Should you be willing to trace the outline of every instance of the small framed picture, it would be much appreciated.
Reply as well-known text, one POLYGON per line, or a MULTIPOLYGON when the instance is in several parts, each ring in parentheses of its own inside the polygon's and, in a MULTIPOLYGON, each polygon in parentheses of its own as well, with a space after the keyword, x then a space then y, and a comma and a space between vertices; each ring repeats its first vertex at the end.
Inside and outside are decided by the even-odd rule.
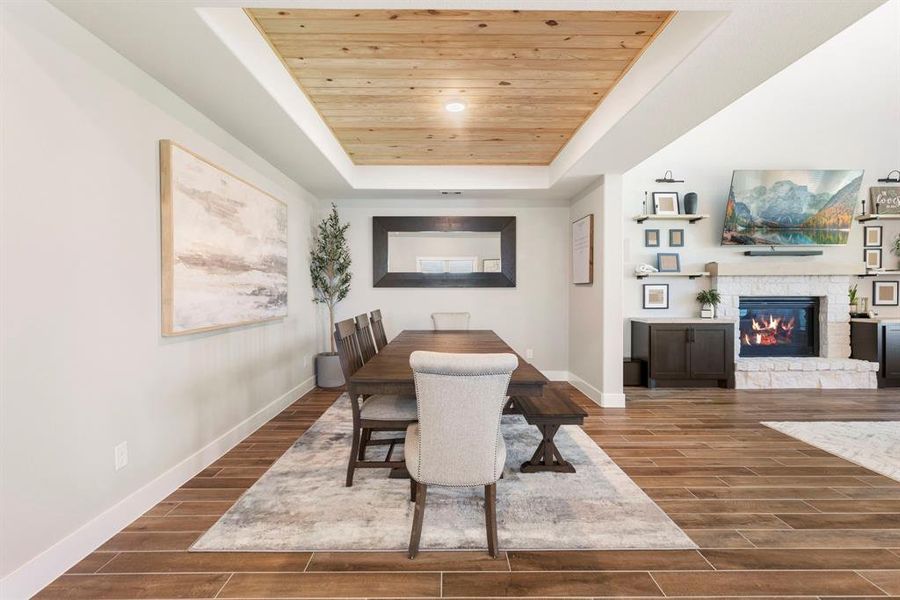
POLYGON ((872 304, 875 306, 896 306, 900 305, 900 281, 873 281, 873 287, 872 304))
POLYGON ((497 273, 501 272, 501 259, 484 259, 482 265, 482 271, 486 273, 497 273))
POLYGON ((882 244, 882 226, 864 226, 864 246, 868 248, 871 247, 880 247, 882 244))
POLYGON ((864 251, 864 258, 866 269, 882 269, 882 248, 866 248, 864 251))
POLYGON ((643 284, 643 309, 669 309, 669 284, 643 284))
POLYGON ((669 247, 684 247, 684 229, 670 229, 669 232, 669 247))
POLYGON ((878 187, 870 187, 870 198, 874 214, 896 214, 900 213, 900 186, 882 186, 878 187))
POLYGON ((680 272, 680 255, 677 253, 657 253, 657 268, 660 273, 664 273, 668 272, 672 273, 676 272, 680 272))
POLYGON ((680 214, 680 209, 679 196, 678 192, 654 192, 652 193, 655 214, 660 215, 676 215, 680 214))
POLYGON ((657 229, 646 229, 645 232, 645 247, 660 247, 660 231, 657 229))

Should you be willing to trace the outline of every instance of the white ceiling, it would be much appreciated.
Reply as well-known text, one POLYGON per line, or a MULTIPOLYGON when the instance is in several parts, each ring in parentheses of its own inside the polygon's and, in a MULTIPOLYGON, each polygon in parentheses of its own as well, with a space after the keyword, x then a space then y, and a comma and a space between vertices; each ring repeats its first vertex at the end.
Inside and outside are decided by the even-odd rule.
POLYGON ((622 173, 691 129, 884 2, 880 0, 515 0, 375 1, 180 0, 176 2, 147 0, 51 0, 55 5, 320 198, 441 198, 438 189, 466 190, 466 195, 488 198, 514 197, 535 202, 558 202, 569 198, 603 173, 622 173), (354 165, 240 10, 246 7, 502 9, 537 10, 677 10, 679 14, 549 167, 423 167, 354 165))

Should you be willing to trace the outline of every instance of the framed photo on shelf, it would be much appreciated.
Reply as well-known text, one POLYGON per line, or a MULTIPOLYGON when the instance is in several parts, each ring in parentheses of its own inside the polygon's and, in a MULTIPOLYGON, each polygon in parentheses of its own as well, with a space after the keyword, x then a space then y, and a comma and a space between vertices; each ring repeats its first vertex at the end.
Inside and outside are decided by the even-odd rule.
POLYGON ((866 268, 876 270, 882 268, 882 248, 866 248, 864 251, 864 259, 866 268))
POLYGON ((660 247, 660 230, 656 229, 646 229, 645 232, 645 247, 660 247))
POLYGON ((680 272, 680 255, 677 253, 657 253, 657 268, 660 273, 675 273, 680 272))
POLYGON ((872 302, 873 306, 896 306, 900 305, 900 281, 873 281, 873 287, 872 302))
POLYGON ((669 309, 669 284, 643 284, 643 309, 669 309))
POLYGON ((900 186, 881 186, 877 187, 870 187, 870 199, 872 207, 872 211, 876 214, 900 214, 900 186))
POLYGON ((652 192, 654 213, 658 215, 676 215, 680 214, 680 205, 678 192, 652 192))
POLYGON ((882 247, 882 226, 864 226, 864 247, 868 248, 875 247, 882 247))
POLYGON ((684 229, 670 229, 668 233, 669 239, 669 247, 684 247, 684 229))

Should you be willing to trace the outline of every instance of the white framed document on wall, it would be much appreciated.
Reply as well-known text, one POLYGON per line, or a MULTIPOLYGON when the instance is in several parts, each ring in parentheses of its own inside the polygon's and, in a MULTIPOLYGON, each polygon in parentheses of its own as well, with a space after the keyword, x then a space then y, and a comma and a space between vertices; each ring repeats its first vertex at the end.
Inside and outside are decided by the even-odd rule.
POLYGON ((592 213, 572 223, 572 239, 571 243, 573 283, 578 285, 583 284, 593 284, 594 229, 592 213))

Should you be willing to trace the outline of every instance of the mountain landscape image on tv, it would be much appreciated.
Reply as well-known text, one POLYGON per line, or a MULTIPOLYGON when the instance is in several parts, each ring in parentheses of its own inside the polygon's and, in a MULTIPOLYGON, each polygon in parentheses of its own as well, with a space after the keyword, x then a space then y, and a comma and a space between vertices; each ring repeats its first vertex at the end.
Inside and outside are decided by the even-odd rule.
POLYGON ((735 170, 733 176, 727 203, 722 243, 726 245, 835 245, 846 244, 855 209, 863 175, 863 170, 735 170))

